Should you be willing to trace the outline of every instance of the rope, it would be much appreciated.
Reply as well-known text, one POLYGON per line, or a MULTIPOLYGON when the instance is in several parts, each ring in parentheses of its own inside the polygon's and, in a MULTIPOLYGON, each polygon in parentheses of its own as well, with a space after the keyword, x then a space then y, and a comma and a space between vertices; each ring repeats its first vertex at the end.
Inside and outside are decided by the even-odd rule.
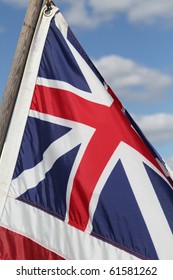
POLYGON ((45 6, 46 4, 47 8, 50 8, 51 6, 51 2, 53 1, 49 0, 46 0, 45 2, 45 6))
POLYGON ((55 6, 56 6, 54 2, 50 0, 45 0, 45 4, 49 10, 51 6, 53 4, 55 6))

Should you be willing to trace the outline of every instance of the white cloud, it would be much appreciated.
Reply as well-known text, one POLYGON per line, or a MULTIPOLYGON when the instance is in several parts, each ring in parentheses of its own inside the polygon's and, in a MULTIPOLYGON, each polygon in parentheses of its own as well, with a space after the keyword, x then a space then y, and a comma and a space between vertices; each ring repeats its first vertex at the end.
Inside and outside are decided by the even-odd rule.
POLYGON ((133 21, 139 21, 147 23, 152 23, 156 21, 157 19, 166 20, 170 21, 169 20, 173 19, 173 1, 171 0, 144 0, 140 2, 142 3, 137 3, 131 7, 131 9, 128 14, 129 19, 133 21))
POLYGON ((109 55, 111 56, 106 56, 94 61, 95 64, 105 79, 118 94, 122 96, 127 100, 136 100, 141 101, 146 100, 146 101, 150 100, 157 98, 163 98, 167 89, 173 84, 173 77, 160 71, 153 69, 151 69, 137 63, 130 59, 126 59, 122 57, 114 55, 109 55))
POLYGON ((74 25, 80 27, 93 28, 106 21, 108 21, 114 18, 115 14, 114 8, 112 11, 112 7, 114 3, 119 1, 110 0, 103 3, 103 1, 95 1, 79 0, 81 1, 76 0, 70 1, 72 0, 65 0, 64 2, 66 3, 68 8, 66 9, 64 13, 67 20, 70 24, 70 25, 74 25), (104 12, 105 3, 107 4, 106 7, 106 11, 104 12))
POLYGON ((129 21, 134 22, 140 22, 153 24, 154 23, 162 21, 166 22, 172 22, 173 16, 173 0, 123 0, 119 1, 111 0, 106 1, 94 0, 79 0, 81 1, 76 0, 70 1, 72 0, 64 0, 65 3, 68 3, 68 9, 66 14, 68 19, 70 23, 81 27, 93 27, 98 25, 106 21, 113 20, 117 15, 121 13, 126 14, 129 21))
POLYGON ((173 141, 173 114, 159 113, 157 114, 145 116, 134 116, 134 118, 138 124, 139 126, 150 141, 154 143, 165 143, 169 141, 173 141))
POLYGON ((94 10, 96 14, 104 15, 108 15, 109 14, 110 19, 114 17, 117 13, 125 13, 130 21, 137 22, 139 21, 145 23, 153 23, 157 20, 159 19, 164 20, 169 20, 173 19, 173 0, 126 0, 116 1, 112 0, 106 1, 95 0, 91 0, 89 1, 91 6, 94 10))
POLYGON ((79 0, 81 1, 76 0, 70 1, 72 0, 65 0, 66 4, 67 4, 68 8, 65 13, 65 16, 70 24, 71 25, 73 25, 81 27, 89 27, 89 28, 94 26, 97 25, 97 21, 98 21, 92 14, 92 12, 89 12, 87 8, 87 5, 85 0, 79 0))

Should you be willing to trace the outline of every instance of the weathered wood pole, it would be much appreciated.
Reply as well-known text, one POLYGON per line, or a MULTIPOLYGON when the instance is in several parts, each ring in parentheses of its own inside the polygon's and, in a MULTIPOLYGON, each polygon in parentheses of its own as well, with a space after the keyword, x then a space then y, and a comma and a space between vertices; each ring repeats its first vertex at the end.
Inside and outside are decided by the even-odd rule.
POLYGON ((0 156, 2 151, 7 132, 15 103, 19 89, 28 54, 38 19, 44 0, 30 0, 28 6, 18 42, 14 57, 9 76, 4 93, 0 108, 0 156))

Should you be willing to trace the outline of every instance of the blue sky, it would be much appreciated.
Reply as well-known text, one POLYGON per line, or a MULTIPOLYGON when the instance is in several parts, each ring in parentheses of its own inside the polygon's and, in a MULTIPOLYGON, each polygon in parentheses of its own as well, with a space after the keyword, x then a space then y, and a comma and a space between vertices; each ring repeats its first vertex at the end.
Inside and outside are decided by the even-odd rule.
MULTIPOLYGON (((120 99, 126 108, 133 116, 148 138, 161 155, 173 169, 173 0, 109 0, 105 1, 95 0, 64 0, 62 1, 54 0, 67 20, 76 36, 105 79, 117 94, 120 99)), ((0 22, 0 99, 1 99, 7 79, 26 10, 28 0, 0 0, 1 13, 0 22)))

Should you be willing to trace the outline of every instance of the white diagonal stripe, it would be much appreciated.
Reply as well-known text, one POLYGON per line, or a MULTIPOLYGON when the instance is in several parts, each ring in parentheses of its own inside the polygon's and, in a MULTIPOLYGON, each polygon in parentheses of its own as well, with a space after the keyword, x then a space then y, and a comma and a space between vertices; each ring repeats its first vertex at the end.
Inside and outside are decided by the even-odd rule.
MULTIPOLYGON (((61 125, 66 125, 67 127, 71 126, 72 128, 68 133, 56 140, 52 143, 50 145, 43 154, 43 160, 38 163, 37 165, 32 168, 25 170, 15 179, 12 182, 10 190, 10 193, 17 197, 19 196, 27 190, 34 187, 38 185, 38 183, 45 179, 46 174, 52 167, 56 160, 69 151, 80 144, 81 144, 80 150, 78 155, 76 161, 79 162, 95 130, 92 128, 82 124, 76 123, 72 121, 65 120, 52 116, 34 111, 31 110, 29 116, 37 118, 41 120, 47 121, 61 125)), ((70 193, 71 191, 68 187, 68 200, 70 197, 70 193)), ((70 176, 70 183, 73 179, 70 176)), ((72 175, 75 176, 75 170, 72 175)), ((78 164, 75 163, 76 169, 78 164)))

